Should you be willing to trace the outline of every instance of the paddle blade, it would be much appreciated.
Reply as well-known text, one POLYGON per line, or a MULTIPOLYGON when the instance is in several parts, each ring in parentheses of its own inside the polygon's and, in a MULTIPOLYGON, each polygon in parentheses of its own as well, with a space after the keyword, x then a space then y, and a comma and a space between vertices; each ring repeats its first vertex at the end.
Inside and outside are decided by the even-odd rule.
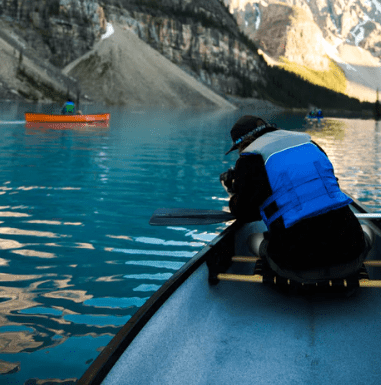
POLYGON ((153 214, 149 222, 150 225, 159 226, 189 225, 203 225, 212 224, 230 221, 236 218, 231 214, 223 211, 213 210, 185 209, 162 208, 156 210, 153 214))

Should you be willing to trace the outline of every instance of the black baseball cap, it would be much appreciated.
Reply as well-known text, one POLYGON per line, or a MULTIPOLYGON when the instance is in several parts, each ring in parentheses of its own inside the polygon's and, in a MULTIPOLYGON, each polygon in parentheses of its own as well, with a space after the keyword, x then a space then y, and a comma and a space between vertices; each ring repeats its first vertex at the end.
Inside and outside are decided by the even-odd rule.
POLYGON ((231 137, 233 142, 233 146, 230 149, 225 155, 237 149, 245 136, 249 134, 251 135, 257 133, 258 133, 269 126, 263 119, 255 116, 250 115, 246 115, 238 119, 238 120, 234 125, 231 130, 231 137))

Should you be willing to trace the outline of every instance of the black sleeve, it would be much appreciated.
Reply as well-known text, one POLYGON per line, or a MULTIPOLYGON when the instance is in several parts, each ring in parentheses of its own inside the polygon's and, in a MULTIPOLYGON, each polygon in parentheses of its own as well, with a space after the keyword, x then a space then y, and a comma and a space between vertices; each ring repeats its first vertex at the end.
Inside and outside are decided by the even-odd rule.
POLYGON ((257 154, 241 156, 236 163, 234 173, 234 177, 235 177, 232 188, 233 195, 229 201, 229 205, 231 212, 235 217, 244 222, 250 222, 258 220, 261 220, 259 207, 267 197, 271 194, 271 190, 265 169, 264 162, 262 156, 257 154))

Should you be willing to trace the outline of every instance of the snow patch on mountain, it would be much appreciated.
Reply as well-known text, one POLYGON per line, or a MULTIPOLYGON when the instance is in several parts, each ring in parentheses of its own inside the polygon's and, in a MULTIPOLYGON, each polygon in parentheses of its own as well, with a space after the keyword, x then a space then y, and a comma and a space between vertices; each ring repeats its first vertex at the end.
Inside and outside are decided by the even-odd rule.
POLYGON ((377 0, 372 0, 373 5, 376 7, 377 11, 381 13, 381 7, 380 2, 379 4, 377 0))
POLYGON ((364 14, 363 21, 360 23, 351 31, 350 32, 354 38, 355 40, 355 45, 358 46, 360 42, 364 39, 364 31, 363 25, 372 19, 366 14, 364 14))
POLYGON ((254 4, 255 8, 258 13, 257 18, 255 22, 255 28, 257 31, 260 25, 261 19, 261 13, 259 8, 257 4, 254 4))
POLYGON ((108 22, 107 25, 105 35, 104 33, 101 37, 102 40, 107 38, 109 37, 115 32, 113 27, 111 23, 108 22))

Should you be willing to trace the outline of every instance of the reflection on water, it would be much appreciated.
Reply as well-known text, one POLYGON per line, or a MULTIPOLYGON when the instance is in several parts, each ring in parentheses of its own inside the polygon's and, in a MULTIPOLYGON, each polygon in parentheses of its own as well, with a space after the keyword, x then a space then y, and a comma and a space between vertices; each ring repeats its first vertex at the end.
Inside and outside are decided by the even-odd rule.
POLYGON ((24 125, 27 128, 35 130, 52 130, 50 129, 59 130, 72 130, 89 131, 93 131, 99 129, 109 129, 109 122, 105 121, 103 122, 98 122, 76 123, 66 123, 60 122, 56 123, 52 122, 48 123, 38 122, 28 122, 24 125))
MULTIPOLYGON (((0 220, 0 372, 6 384, 22 384, 31 379, 75 380, 81 376, 88 366, 116 333, 160 286, 224 228, 226 224, 193 227, 150 227, 147 220, 158 207, 177 207, 211 209, 227 209, 227 197, 219 182, 219 174, 235 163, 236 154, 224 155, 230 146, 229 131, 238 115, 220 113, 197 115, 182 111, 169 114, 161 112, 137 114, 114 108, 109 130, 80 131, 76 130, 35 130, 17 125, 2 125, 3 138, 0 144, 0 220)), ((307 130, 326 151, 333 163, 343 188, 375 210, 381 201, 379 190, 379 126, 373 121, 327 120, 317 127, 303 126, 303 117, 286 115, 263 117, 287 129, 307 130)), ((5 120, 20 120, 24 110, 31 106, 3 106, 5 120)))
POLYGON ((350 192, 353 196, 374 211, 378 210, 381 200, 381 164, 380 160, 381 148, 381 127, 380 122, 376 122, 372 120, 327 119, 320 127, 316 126, 307 131, 311 134, 313 139, 323 147, 333 164, 339 179, 340 186, 346 191, 350 192))
MULTIPOLYGON (((2 251, 0 279, 0 373, 8 384, 22 384, 31 379, 60 381, 79 378, 99 352, 147 299, 200 249, 217 234, 224 225, 197 229, 181 228, 150 228, 147 222, 157 206, 222 207, 210 197, 223 197, 217 178, 223 170, 226 131, 219 131, 218 123, 224 125, 224 115, 211 115, 204 120, 189 114, 170 115, 126 114, 123 110, 113 114, 112 125, 109 130, 59 130, 3 125, 3 140, 0 144, 1 171, 0 192, 2 199, 0 210, 0 247, 2 251), (220 153, 218 161, 210 151, 213 146, 220 153)), ((18 111, 12 118, 19 119, 22 112, 18 111)))

